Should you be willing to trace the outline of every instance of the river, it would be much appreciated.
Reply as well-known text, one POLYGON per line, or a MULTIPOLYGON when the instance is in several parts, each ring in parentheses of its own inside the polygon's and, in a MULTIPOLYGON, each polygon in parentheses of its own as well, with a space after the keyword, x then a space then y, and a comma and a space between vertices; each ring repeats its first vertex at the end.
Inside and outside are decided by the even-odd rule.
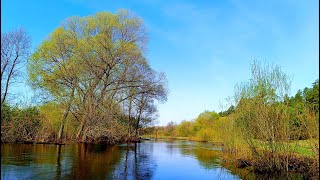
POLYGON ((1 179, 99 179, 157 179, 161 180, 172 179, 199 179, 203 180, 208 179, 241 179, 236 175, 232 174, 229 170, 223 167, 219 156, 221 148, 206 143, 183 141, 146 141, 136 144, 122 144, 113 146, 101 145, 77 144, 66 145, 30 144, 1 144, 1 179))

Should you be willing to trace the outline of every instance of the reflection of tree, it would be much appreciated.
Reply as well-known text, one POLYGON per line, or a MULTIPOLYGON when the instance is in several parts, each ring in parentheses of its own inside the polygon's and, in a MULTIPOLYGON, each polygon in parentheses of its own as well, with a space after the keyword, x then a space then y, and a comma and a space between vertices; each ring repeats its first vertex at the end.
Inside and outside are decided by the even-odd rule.
POLYGON ((128 169, 128 161, 129 151, 129 147, 127 143, 125 157, 124 166, 123 179, 127 179, 128 169))
POLYGON ((124 146, 113 146, 82 144, 56 146, 54 145, 27 145, 23 144, 19 145, 1 145, 1 165, 6 166, 0 170, 3 178, 29 178, 36 177, 42 179, 55 177, 57 179, 71 179, 75 178, 86 179, 150 179, 153 174, 155 166, 155 161, 152 160, 151 155, 153 151, 153 143, 143 143, 145 144, 140 144, 124 146), (12 169, 12 165, 15 165, 16 169, 12 169), (7 176, 6 172, 11 173, 7 176), (14 176, 11 175, 13 171, 14 176))
POLYGON ((170 155, 177 152, 173 152, 176 151, 184 155, 192 156, 196 159, 197 159, 201 166, 202 166, 207 169, 213 169, 217 167, 220 167, 220 158, 221 152, 216 150, 211 150, 206 144, 187 141, 172 141, 169 143, 167 143, 166 148, 167 150, 170 155))
POLYGON ((119 151, 117 146, 107 147, 109 146, 104 145, 82 144, 78 144, 76 149, 74 151, 74 157, 72 161, 73 163, 71 167, 71 173, 67 176, 74 177, 78 177, 82 179, 100 179, 111 178, 114 165, 118 164, 121 157, 121 152, 119 151))
POLYGON ((51 145, 37 144, 39 145, 25 144, 1 144, 1 164, 9 165, 26 166, 30 166, 30 164, 46 164, 55 165, 56 163, 56 156, 57 152, 56 151, 56 147, 51 145), (47 155, 50 154, 50 156, 47 155))
POLYGON ((136 143, 135 148, 135 152, 134 150, 135 158, 134 164, 135 166, 135 171, 134 169, 135 174, 134 175, 135 179, 151 179, 152 176, 156 166, 155 161, 154 162, 151 158, 150 152, 151 154, 153 151, 153 143, 152 145, 144 144, 143 145, 139 144, 137 145, 136 143))
POLYGON ((61 163, 60 163, 62 159, 59 155, 64 148, 60 146, 39 144, 35 145, 27 144, 1 144, 1 175, 2 179, 31 179, 36 177, 38 179, 43 179, 55 177, 60 177, 62 170, 61 163))
POLYGON ((61 178, 61 174, 62 170, 61 163, 60 158, 61 160, 60 156, 61 158, 61 145, 58 145, 57 147, 58 151, 57 156, 57 167, 56 174, 56 178, 59 179, 61 178))
POLYGON ((184 142, 185 141, 178 142, 173 139, 167 139, 169 140, 165 140, 166 144, 166 149, 168 154, 172 155, 180 151, 178 150, 183 146, 184 142))
POLYGON ((152 159, 151 154, 153 150, 153 144, 149 143, 151 144, 146 143, 142 144, 137 143, 135 144, 128 144, 127 146, 123 147, 122 147, 124 151, 126 151, 125 155, 122 159, 120 163, 116 168, 114 172, 114 177, 117 179, 151 179, 152 176, 156 165, 155 166, 155 161, 152 159))
POLYGON ((201 147, 197 148, 185 149, 181 148, 180 150, 182 154, 187 155, 191 155, 195 157, 197 159, 201 166, 202 166, 207 169, 213 169, 219 167, 220 167, 220 158, 221 152, 220 152, 216 150, 211 150, 206 148, 202 148, 201 147))
POLYGON ((220 152, 214 150, 204 149, 195 149, 195 156, 200 163, 200 164, 206 168, 211 169, 216 167, 219 166, 220 160, 219 158, 220 152))

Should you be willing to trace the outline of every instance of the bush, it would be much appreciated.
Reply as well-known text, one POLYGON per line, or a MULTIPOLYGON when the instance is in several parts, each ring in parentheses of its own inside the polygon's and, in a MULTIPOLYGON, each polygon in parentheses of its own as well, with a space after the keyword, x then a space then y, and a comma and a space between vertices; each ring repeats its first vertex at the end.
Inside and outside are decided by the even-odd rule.
POLYGON ((1 113, 1 142, 7 142, 11 143, 16 142, 27 142, 35 140, 36 136, 41 125, 39 114, 39 110, 35 107, 20 108, 16 106, 12 108, 6 105, 5 105, 2 110, 4 110, 4 114, 1 113))
MULTIPOLYGON (((280 165, 279 161, 280 157, 283 158, 289 159, 295 151, 289 143, 292 138, 306 138, 317 137, 314 135, 318 135, 319 130, 314 130, 320 126, 314 115, 306 109, 306 105, 302 103, 300 104, 300 108, 291 108, 289 103, 285 101, 290 89, 290 84, 288 76, 283 73, 279 67, 266 64, 263 66, 259 63, 255 61, 252 65, 252 77, 249 82, 246 82, 238 86, 238 90, 236 93, 236 101, 237 107, 234 114, 234 117, 236 128, 239 129, 246 143, 250 147, 250 151, 254 158, 267 163, 267 165, 275 170, 288 170, 288 162, 280 165), (267 156, 270 152, 274 156, 267 156)), ((295 97, 298 99, 299 95, 295 97)))

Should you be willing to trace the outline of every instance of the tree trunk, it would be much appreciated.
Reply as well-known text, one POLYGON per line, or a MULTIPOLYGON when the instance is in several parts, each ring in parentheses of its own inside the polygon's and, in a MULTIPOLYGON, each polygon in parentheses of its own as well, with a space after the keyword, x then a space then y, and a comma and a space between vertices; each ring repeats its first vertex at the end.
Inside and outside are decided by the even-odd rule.
POLYGON ((81 133, 82 132, 84 128, 85 121, 86 120, 82 121, 82 123, 78 132, 76 136, 77 139, 80 137, 81 133))
POLYGON ((74 89, 73 87, 72 91, 67 107, 67 108, 64 114, 61 124, 58 136, 58 142, 61 143, 62 141, 63 134, 64 128, 67 118, 69 112, 71 107, 72 100, 73 100, 74 93, 74 89))
POLYGON ((131 135, 131 114, 132 102, 132 98, 130 98, 129 101, 129 110, 128 114, 129 112, 128 117, 128 135, 127 135, 129 139, 131 135))
MULTIPOLYGON (((12 80, 13 75, 13 71, 16 65, 16 63, 18 59, 19 55, 18 57, 18 54, 13 62, 13 64, 8 75, 7 80, 5 86, 4 94, 1 100, 1 105, 5 102, 7 94, 8 94, 8 90, 10 82, 11 78, 12 80)), ((2 81, 2 76, 1 79, 2 81)), ((2 90, 2 87, 1 88, 2 90)))
POLYGON ((89 128, 88 126, 87 129, 86 127, 83 133, 82 140, 82 142, 85 142, 86 138, 87 130, 88 132, 89 128))
POLYGON ((64 114, 61 124, 58 136, 58 140, 61 144, 63 135, 64 128, 67 118, 68 114, 70 110, 70 104, 69 104, 67 109, 65 113, 64 114))
POLYGON ((135 137, 138 138, 139 122, 140 124, 141 115, 142 111, 141 113, 142 109, 139 110, 139 115, 137 119, 136 127, 135 128, 136 132, 135 133, 135 137))

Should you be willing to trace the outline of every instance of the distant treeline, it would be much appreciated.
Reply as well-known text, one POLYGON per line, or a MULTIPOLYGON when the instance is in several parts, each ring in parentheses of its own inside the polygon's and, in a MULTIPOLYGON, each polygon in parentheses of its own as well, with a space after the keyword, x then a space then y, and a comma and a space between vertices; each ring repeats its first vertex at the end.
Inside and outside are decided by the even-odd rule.
POLYGON ((166 78, 164 74, 156 71, 151 68, 146 57, 146 47, 148 40, 148 35, 140 18, 125 10, 121 10, 114 14, 107 12, 100 12, 93 16, 68 18, 45 39, 29 57, 31 39, 23 29, 1 34, 1 142, 57 142, 70 141, 115 143, 119 141, 126 141, 136 140, 142 127, 152 123, 157 116, 156 101, 166 101, 167 95, 166 78), (19 105, 12 105, 12 83, 22 79, 17 74, 23 65, 27 65, 28 81, 35 92, 38 103, 27 107, 19 105))

